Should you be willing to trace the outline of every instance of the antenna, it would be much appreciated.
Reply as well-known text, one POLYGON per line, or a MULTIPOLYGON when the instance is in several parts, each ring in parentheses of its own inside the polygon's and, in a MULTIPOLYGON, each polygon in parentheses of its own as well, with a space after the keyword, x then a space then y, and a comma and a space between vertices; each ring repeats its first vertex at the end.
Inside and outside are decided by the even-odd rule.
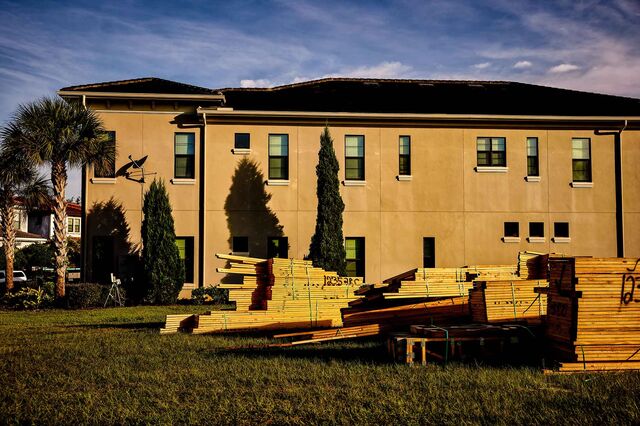
POLYGON ((123 176, 127 179, 143 184, 145 183, 145 177, 148 175, 155 175, 155 172, 149 173, 145 173, 143 166, 149 156, 146 155, 141 158, 137 160, 133 159, 132 155, 128 156, 130 162, 126 164, 118 170, 117 176, 123 176), (134 171, 128 171, 131 169, 137 169, 134 171))

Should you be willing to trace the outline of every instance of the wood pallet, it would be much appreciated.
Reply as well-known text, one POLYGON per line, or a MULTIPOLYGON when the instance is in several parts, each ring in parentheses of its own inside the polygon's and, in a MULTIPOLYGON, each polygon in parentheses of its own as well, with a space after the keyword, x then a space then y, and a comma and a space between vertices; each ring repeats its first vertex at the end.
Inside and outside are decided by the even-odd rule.
POLYGON ((403 362, 410 365, 417 364, 426 365, 433 361, 446 363, 451 360, 482 359, 495 361, 499 358, 509 358, 524 348, 520 344, 530 344, 532 340, 532 335, 525 327, 514 325, 502 325, 471 324, 467 325, 437 327, 431 326, 411 326, 411 333, 393 333, 388 340, 388 352, 396 362, 403 362))
POLYGON ((601 369, 626 368, 635 369, 640 361, 640 302, 640 291, 639 287, 640 273, 637 259, 621 258, 568 257, 549 255, 550 285, 548 291, 548 305, 546 335, 548 342, 550 357, 558 363, 559 371, 574 371, 578 369, 588 371, 601 369))
POLYGON ((473 286, 469 293, 472 322, 486 323, 523 322, 527 324, 536 325, 540 324, 546 315, 547 299, 545 294, 536 293, 534 289, 548 286, 548 282, 539 280, 508 280, 504 281, 474 281, 473 286))
POLYGON ((197 334, 252 330, 267 330, 342 326, 341 309, 347 307, 349 302, 358 298, 354 293, 363 283, 362 277, 339 277, 337 273, 314 267, 311 261, 291 259, 262 259, 231 255, 217 254, 217 258, 228 260, 229 264, 226 268, 218 268, 218 272, 241 275, 243 282, 235 284, 219 284, 220 288, 228 289, 230 301, 235 301, 236 310, 211 311, 200 315, 168 315, 165 327, 160 332, 167 333, 181 331, 197 334))

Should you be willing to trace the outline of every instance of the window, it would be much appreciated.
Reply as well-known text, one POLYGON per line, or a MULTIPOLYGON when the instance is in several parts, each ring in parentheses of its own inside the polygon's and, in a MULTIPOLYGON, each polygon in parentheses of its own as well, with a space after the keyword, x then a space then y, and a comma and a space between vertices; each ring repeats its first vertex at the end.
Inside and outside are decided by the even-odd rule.
POLYGON ((15 212, 14 211, 13 229, 18 230, 22 229, 21 228, 21 212, 19 211, 15 212))
POLYGON ((477 140, 477 166, 482 167, 506 167, 506 139, 503 137, 479 137, 477 140))
POLYGON ((352 277, 364 277, 365 271, 365 241, 364 237, 351 237, 345 239, 346 263, 346 275, 352 277))
POLYGON ((269 137, 269 179, 285 180, 289 180, 288 159, 288 134, 270 134, 269 137))
POLYGON ((544 223, 542 222, 530 222, 529 225, 529 237, 540 238, 544 238, 544 223))
MULTIPOLYGON (((105 170, 94 169, 94 177, 99 178, 115 178, 115 159, 105 170)), ((116 138, 116 131, 107 131, 106 134, 108 143, 112 144, 115 148, 116 138)))
POLYGON ((249 253, 249 239, 248 237, 244 237, 240 236, 242 237, 233 237, 232 240, 232 252, 235 253, 249 253))
POLYGON ((399 143, 399 175, 403 176, 407 176, 411 175, 411 143, 410 136, 400 136, 399 143))
POLYGON ((435 268, 435 237, 423 237, 423 268, 435 268))
POLYGON ((569 223, 567 222, 555 222, 554 225, 554 237, 559 238, 569 238, 569 223))
POLYGON ((250 134, 248 133, 235 133, 235 137, 234 146, 235 149, 250 149, 250 134))
POLYGON ((174 177, 176 178, 195 179, 195 133, 175 133, 175 162, 174 177))
POLYGON ((504 237, 512 237, 516 238, 519 237, 519 223, 517 222, 504 222, 504 237))
POLYGON ((572 141, 572 158, 573 180, 575 182, 591 182, 592 178, 591 173, 590 138, 574 138, 572 141))
POLYGON ((345 136, 345 180, 365 180, 364 159, 364 135, 349 136, 345 136))
POLYGON ((539 167, 538 144, 538 138, 531 137, 526 139, 527 161, 527 176, 539 176, 539 167))
POLYGON ((80 226, 81 220, 80 218, 76 218, 74 221, 74 232, 76 233, 80 233, 80 226))
POLYGON ((269 237, 267 241, 268 248, 267 253, 267 258, 288 258, 288 237, 269 237))
POLYGON ((184 264, 184 270, 185 274, 184 283, 194 283, 194 237, 176 237, 175 243, 177 247, 179 252, 179 256, 181 260, 184 264))
POLYGON ((73 232, 74 226, 73 218, 67 218, 68 226, 68 232, 73 232))

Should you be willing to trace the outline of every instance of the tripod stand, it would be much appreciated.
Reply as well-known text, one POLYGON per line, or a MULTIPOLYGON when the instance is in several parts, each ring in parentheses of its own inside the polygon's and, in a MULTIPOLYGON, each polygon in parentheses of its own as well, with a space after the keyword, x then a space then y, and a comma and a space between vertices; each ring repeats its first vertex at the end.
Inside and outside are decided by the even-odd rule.
POLYGON ((113 300, 114 306, 124 306, 124 299, 120 289, 121 283, 120 279, 118 279, 111 273, 111 279, 112 285, 110 289, 107 297, 105 301, 104 307, 106 307, 110 299, 113 300))

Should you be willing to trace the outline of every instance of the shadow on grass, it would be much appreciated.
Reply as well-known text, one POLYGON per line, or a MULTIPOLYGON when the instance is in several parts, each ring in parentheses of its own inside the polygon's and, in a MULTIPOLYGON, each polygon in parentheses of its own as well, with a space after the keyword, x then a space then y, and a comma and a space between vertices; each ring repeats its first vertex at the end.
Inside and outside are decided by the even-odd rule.
POLYGON ((69 326, 74 328, 95 329, 112 329, 135 330, 154 330, 156 331, 165 326, 165 322, 139 322, 131 323, 119 323, 97 324, 85 324, 69 326))

